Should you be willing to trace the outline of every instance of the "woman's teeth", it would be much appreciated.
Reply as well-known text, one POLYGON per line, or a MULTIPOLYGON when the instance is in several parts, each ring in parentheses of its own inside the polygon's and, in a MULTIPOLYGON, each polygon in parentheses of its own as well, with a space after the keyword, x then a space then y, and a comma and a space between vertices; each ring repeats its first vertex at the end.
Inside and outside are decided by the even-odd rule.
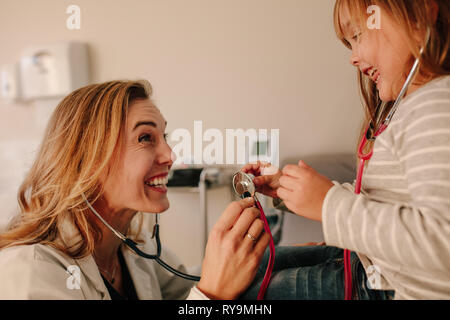
POLYGON ((165 177, 155 178, 151 180, 145 182, 146 185, 151 186, 163 186, 167 185, 168 181, 168 177, 167 176, 165 177))

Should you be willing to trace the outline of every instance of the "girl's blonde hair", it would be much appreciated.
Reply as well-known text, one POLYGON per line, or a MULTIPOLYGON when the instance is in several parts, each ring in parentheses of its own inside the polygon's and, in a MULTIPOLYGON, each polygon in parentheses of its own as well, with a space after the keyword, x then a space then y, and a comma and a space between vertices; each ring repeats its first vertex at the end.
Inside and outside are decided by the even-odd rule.
POLYGON ((101 176, 116 166, 116 154, 120 147, 122 133, 127 117, 129 105, 136 99, 150 99, 153 87, 146 81, 113 81, 100 84, 89 85, 75 91, 62 100, 53 113, 46 129, 43 140, 31 169, 20 187, 18 194, 20 212, 10 224, 6 232, 0 235, 0 249, 16 245, 41 243, 55 248, 76 259, 92 254, 96 242, 101 239, 101 232, 91 214, 87 214, 86 206, 82 196, 83 192, 92 204, 102 195, 101 176), (64 246, 58 239, 61 234, 63 223, 68 222, 72 224, 81 237, 79 241, 69 247, 64 246))
MULTIPOLYGON (((362 30, 367 27, 367 21, 369 17, 367 11, 370 6, 375 5, 379 7, 383 13, 387 13, 399 26, 399 30, 404 33, 414 58, 420 58, 420 65, 418 73, 426 82, 438 77, 450 74, 450 59, 449 55, 450 39, 450 0, 336 0, 334 15, 335 30, 338 37, 347 47, 351 49, 350 44, 346 41, 340 19, 340 15, 343 9, 347 9, 350 15, 354 19, 353 23, 362 30), (420 56, 420 47, 414 37, 418 30, 425 31, 430 29, 430 37, 427 44, 423 43, 424 51, 420 56), (436 22, 432 18, 433 6, 439 7, 436 22)), ((381 104, 376 85, 358 69, 358 80, 365 111, 365 118, 362 124, 359 140, 360 141, 365 133, 365 130, 370 123, 376 124, 378 119, 384 120, 392 108, 393 102, 387 103, 383 113, 377 116, 377 107, 381 104)), ((365 151, 367 152, 373 148, 373 143, 369 143, 365 151)))

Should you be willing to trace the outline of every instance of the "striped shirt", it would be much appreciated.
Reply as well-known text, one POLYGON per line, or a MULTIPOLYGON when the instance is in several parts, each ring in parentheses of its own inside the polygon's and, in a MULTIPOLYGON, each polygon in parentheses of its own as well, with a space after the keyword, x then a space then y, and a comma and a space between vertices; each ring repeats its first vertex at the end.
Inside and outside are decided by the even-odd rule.
POLYGON ((378 284, 374 289, 395 290, 395 299, 450 299, 450 75, 435 79, 406 97, 400 105, 389 126, 377 139, 374 145, 374 154, 365 171, 362 182, 362 194, 354 195, 354 185, 334 182, 335 186, 327 193, 322 209, 324 238, 328 245, 344 248, 357 252, 369 278, 375 276, 374 271, 378 273, 378 284))

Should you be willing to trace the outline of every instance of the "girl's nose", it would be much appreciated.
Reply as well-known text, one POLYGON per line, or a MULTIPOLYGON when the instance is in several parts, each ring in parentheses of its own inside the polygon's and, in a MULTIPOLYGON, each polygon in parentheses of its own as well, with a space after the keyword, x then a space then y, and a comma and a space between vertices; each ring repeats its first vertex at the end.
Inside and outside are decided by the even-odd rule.
POLYGON ((352 52, 352 54, 350 58, 350 62, 353 66, 358 67, 360 63, 359 57, 358 56, 355 51, 354 49, 352 52))

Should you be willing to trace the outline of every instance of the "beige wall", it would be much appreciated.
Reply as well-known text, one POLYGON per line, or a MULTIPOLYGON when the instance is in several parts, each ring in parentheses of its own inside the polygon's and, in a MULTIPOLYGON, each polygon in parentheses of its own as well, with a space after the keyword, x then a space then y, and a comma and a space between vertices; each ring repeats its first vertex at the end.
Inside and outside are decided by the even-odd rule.
MULTIPOLYGON (((335 37, 332 20, 333 0, 74 0, 0 0, 0 65, 18 62, 22 51, 29 46, 69 40, 85 41, 89 44, 92 67, 92 81, 97 82, 121 78, 146 78, 153 83, 156 101, 169 123, 168 132, 178 128, 193 129, 193 120, 203 120, 203 128, 251 128, 280 129, 280 159, 324 152, 353 152, 362 111, 359 102, 354 72, 348 63, 349 53, 335 37), (66 27, 66 7, 75 3, 81 7, 81 30, 70 31, 66 27)), ((26 166, 31 160, 43 128, 38 122, 56 105, 57 100, 31 104, 8 105, 0 101, 0 204, 5 212, 11 211, 15 203, 15 191, 26 166)))

